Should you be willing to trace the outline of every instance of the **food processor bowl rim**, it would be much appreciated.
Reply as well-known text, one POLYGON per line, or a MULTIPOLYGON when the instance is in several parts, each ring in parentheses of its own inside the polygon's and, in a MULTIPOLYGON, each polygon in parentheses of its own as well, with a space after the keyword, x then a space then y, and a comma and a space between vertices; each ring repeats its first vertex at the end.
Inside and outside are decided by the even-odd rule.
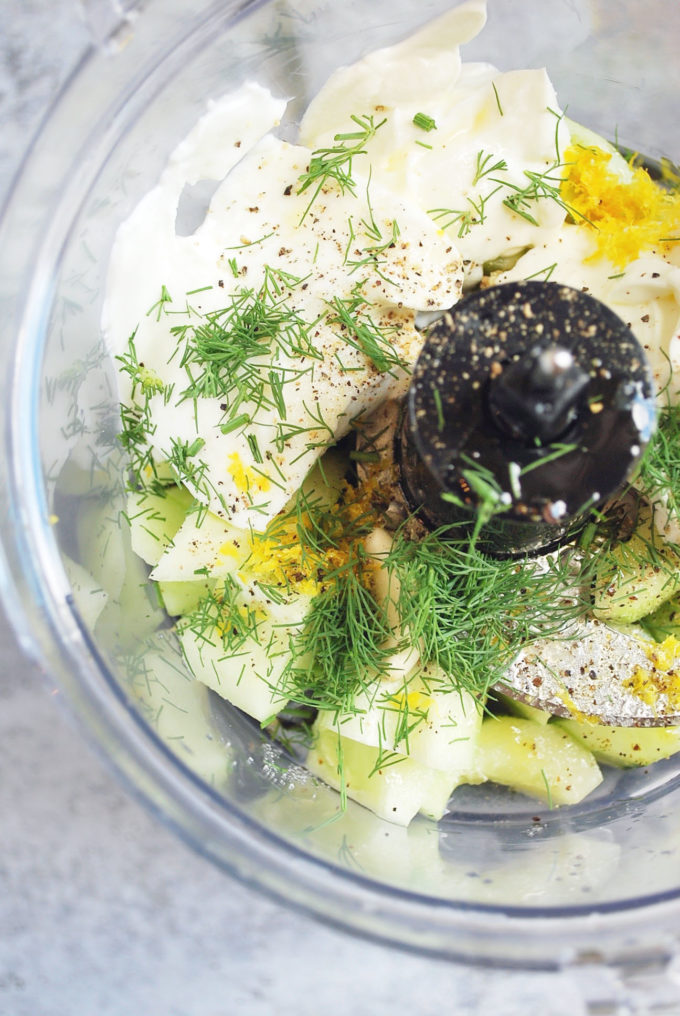
MULTIPOLYGON (((643 912, 650 928, 679 913, 680 890, 592 906, 529 908, 438 899, 383 884, 312 855, 256 822, 216 793, 177 758, 131 706, 81 622, 71 598, 47 510, 38 439, 38 406, 39 374, 54 286, 65 241, 111 149, 100 137, 97 152, 52 185, 34 249, 27 251, 19 278, 30 278, 30 285, 14 294, 19 304, 15 332, 8 314, 2 324, 8 350, 16 333, 18 350, 2 382, 13 397, 5 399, 4 444, 6 479, 3 503, 12 538, 3 540, 0 556, 0 586, 7 610, 23 648, 56 674, 89 739, 133 792, 196 850, 224 869, 281 900, 339 927, 416 951, 466 960, 553 969, 559 957, 571 952, 575 941, 599 943, 604 932, 625 943, 638 926, 643 912), (67 224, 56 214, 63 201, 81 185, 67 224), (12 427, 19 408, 30 413, 25 428, 12 427), (521 933, 520 956, 512 957, 507 944, 521 933)), ((53 122, 74 104, 74 96, 107 58, 101 49, 88 50, 56 99, 17 174, 0 221, 0 250, 12 250, 12 230, 18 207, 30 198, 31 180, 39 178, 38 164, 58 135, 53 122)), ((215 10, 211 17, 197 18, 193 31, 175 42, 183 54, 210 35, 215 10)), ((158 62, 149 56, 145 76, 139 71, 135 90, 157 70, 158 62)), ((83 142, 89 139, 89 125, 83 125, 83 142)), ((249 6, 233 3, 234 12, 249 6)))

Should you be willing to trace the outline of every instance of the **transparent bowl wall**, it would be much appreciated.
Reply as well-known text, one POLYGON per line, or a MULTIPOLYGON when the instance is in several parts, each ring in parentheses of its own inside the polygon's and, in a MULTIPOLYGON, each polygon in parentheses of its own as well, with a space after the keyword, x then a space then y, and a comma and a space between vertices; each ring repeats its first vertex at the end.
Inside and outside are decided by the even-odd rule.
MULTIPOLYGON (((158 177, 169 153, 205 108, 206 101, 253 77, 291 100, 286 131, 333 68, 403 36, 450 6, 445 0, 300 3, 150 4, 89 52, 50 114, 23 168, 6 210, 1 237, 5 416, 2 504, 5 602, 24 647, 42 661, 91 737, 133 788, 194 847, 243 879, 339 925, 413 948, 473 960, 542 967, 600 959, 625 964, 645 955, 666 959, 674 953, 680 905, 680 767, 672 760, 645 771, 610 772, 600 789, 580 806, 550 812, 529 800, 491 787, 457 791, 451 813, 438 825, 422 820, 398 829, 350 803, 345 817, 331 823, 339 799, 262 738, 254 725, 191 680, 121 522, 125 465, 117 441, 116 371, 98 336, 107 260, 116 228, 158 177)), ((676 114, 680 67, 673 50, 680 33, 679 8, 665 1, 489 0, 489 26, 463 53, 465 59, 487 59, 503 69, 546 65, 569 116, 652 156, 680 153, 680 126, 676 114)), ((200 212, 200 187, 192 197, 200 212)))

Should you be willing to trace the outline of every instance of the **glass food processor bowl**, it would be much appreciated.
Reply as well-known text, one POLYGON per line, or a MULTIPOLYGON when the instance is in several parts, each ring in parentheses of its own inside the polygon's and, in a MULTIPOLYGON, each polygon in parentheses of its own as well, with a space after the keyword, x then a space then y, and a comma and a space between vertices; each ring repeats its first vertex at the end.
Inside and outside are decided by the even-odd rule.
MULTIPOLYGON (((169 154, 205 110, 206 102, 251 79, 290 99, 284 127, 290 130, 333 68, 400 39, 455 4, 452 0, 225 0, 197 3, 157 1, 122 14, 119 5, 91 5, 100 33, 51 111, 22 168, 5 210, 1 236, 2 337, 6 368, 3 378, 2 581, 6 607, 25 649, 45 666, 92 739, 137 793, 192 846, 237 877, 334 924, 402 946, 470 961, 546 969, 581 963, 668 963, 676 954, 680 923, 680 765, 672 759, 645 770, 610 770, 600 788, 582 804, 553 811, 495 786, 460 788, 441 823, 417 819, 406 829, 389 824, 352 802, 337 822, 338 797, 262 736, 255 724, 191 679, 171 628, 147 581, 147 570, 132 553, 123 514, 125 461, 115 435, 119 427, 116 369, 100 338, 100 318, 108 258, 117 227, 158 179, 169 154)), ((680 153, 678 118, 680 7, 657 0, 489 0, 488 27, 464 51, 464 59, 490 61, 502 69, 546 66, 568 116, 653 158, 680 153)), ((203 199, 200 183, 189 197, 198 207, 203 199)))

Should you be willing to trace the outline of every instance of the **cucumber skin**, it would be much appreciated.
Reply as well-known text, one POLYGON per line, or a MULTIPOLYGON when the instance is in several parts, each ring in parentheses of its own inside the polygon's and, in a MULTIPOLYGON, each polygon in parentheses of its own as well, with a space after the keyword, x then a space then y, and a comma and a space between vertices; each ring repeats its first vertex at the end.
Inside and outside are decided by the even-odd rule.
POLYGON ((641 511, 637 528, 628 541, 619 544, 611 550, 596 579, 592 610, 595 617, 605 622, 620 625, 634 623, 654 613, 676 594, 680 587, 680 556, 657 534, 653 521, 653 514, 647 509, 641 511), (651 547, 659 562, 653 561, 651 547))
POLYGON ((541 724, 529 719, 502 716, 488 718, 483 722, 478 741, 476 758, 479 771, 486 780, 504 785, 553 806, 578 803, 602 782, 602 774, 592 753, 555 723, 541 724))
POLYGON ((523 701, 501 693, 496 691, 494 695, 503 706, 505 710, 512 715, 517 717, 531 720, 543 726, 549 722, 552 718, 550 713, 533 706, 523 701))
POLYGON ((561 719, 554 722, 553 726, 561 728, 592 752, 598 762, 620 768, 643 767, 666 758, 680 751, 680 727, 608 727, 598 724, 590 724, 568 719, 561 719))

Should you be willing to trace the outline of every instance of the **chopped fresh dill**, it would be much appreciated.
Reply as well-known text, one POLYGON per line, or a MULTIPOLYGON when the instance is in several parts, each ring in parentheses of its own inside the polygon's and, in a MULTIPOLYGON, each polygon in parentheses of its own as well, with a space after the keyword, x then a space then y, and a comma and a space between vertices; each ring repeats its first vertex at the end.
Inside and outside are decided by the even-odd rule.
POLYGON ((155 476, 154 461, 149 438, 154 432, 154 426, 151 417, 147 399, 143 406, 121 404, 120 409, 121 431, 119 435, 120 445, 127 451, 132 484, 149 486, 149 476, 155 476))
POLYGON ((491 518, 506 511, 510 502, 508 494, 501 488, 492 472, 467 456, 462 456, 463 466, 460 471, 462 479, 461 496, 449 491, 443 493, 442 498, 462 508, 471 502, 475 502, 476 519, 474 528, 469 538, 474 544, 481 529, 491 518))
POLYGON ((343 712, 353 712, 355 696, 361 688, 375 685, 376 679, 394 651, 389 646, 391 631, 385 611, 377 604, 367 584, 366 572, 372 565, 359 541, 350 546, 348 560, 326 576, 330 585, 315 597, 302 629, 295 641, 295 651, 286 675, 286 693, 294 700, 322 709, 343 712))
POLYGON ((245 248, 261 244, 262 243, 273 236, 275 232, 273 229, 272 231, 259 237, 254 240, 245 239, 241 243, 224 248, 226 251, 237 250, 241 250, 245 248))
POLYGON ((465 238, 476 224, 483 224, 486 218, 486 205, 490 198, 502 188, 500 184, 484 196, 466 197, 469 207, 468 209, 438 208, 429 209, 427 213, 439 224, 441 229, 447 229, 458 223, 458 238, 465 238))
POLYGON ((554 272, 557 267, 557 262, 554 263, 525 277, 525 281, 537 278, 543 276, 543 281, 549 281, 554 272))
POLYGON ((168 462, 179 482, 186 483, 200 493, 205 494, 209 482, 207 478, 207 464, 201 460, 194 459, 205 443, 203 439, 199 438, 190 443, 186 440, 172 438, 168 458, 168 462))
POLYGON ((366 298, 361 294, 361 284, 353 289, 353 295, 347 298, 334 297, 329 305, 330 311, 328 319, 330 325, 339 327, 338 333, 345 343, 363 353, 379 373, 391 373, 396 369, 407 370, 409 365, 397 348, 393 340, 397 332, 396 327, 381 327, 371 318, 366 298))
POLYGON ((680 405, 668 405, 659 412, 657 428, 643 456, 639 477, 636 482, 652 502, 662 499, 671 518, 680 521, 680 405))
POLYGON ((542 172, 525 169, 522 174, 528 181, 523 187, 505 178, 489 176, 489 179, 511 192, 501 202, 506 208, 535 226, 540 226, 535 214, 540 202, 544 200, 553 201, 576 221, 589 221, 586 217, 571 206, 562 196, 562 185, 564 181, 562 170, 568 167, 562 160, 559 145, 559 128, 564 115, 548 108, 548 112, 555 116, 555 156, 550 165, 542 172))
POLYGON ((355 231, 352 216, 348 218, 349 235, 344 255, 344 263, 349 269, 351 274, 362 268, 374 269, 387 283, 395 285, 393 281, 381 272, 381 268, 386 263, 385 252, 395 247, 400 234, 399 226, 396 220, 392 220, 389 224, 389 232, 386 237, 375 219, 370 196, 371 173, 366 186, 366 199, 368 211, 368 217, 360 220, 361 231, 366 242, 363 246, 355 231))
POLYGON ((155 372, 146 367, 139 361, 135 346, 136 328, 128 340, 128 348, 126 353, 114 357, 120 364, 120 372, 128 375, 132 382, 131 397, 134 401, 138 387, 144 396, 165 391, 165 385, 155 372))
POLYGON ((230 419, 227 422, 220 425, 220 430, 224 435, 247 426, 251 421, 251 417, 248 413, 243 413, 230 419))
POLYGON ((474 187, 483 177, 490 175, 493 172, 503 172, 508 169, 507 162, 503 159, 498 159, 496 162, 492 163, 494 156, 490 153, 486 154, 481 149, 477 154, 475 172, 472 183, 474 187))
POLYGON ((439 224, 441 229, 447 229, 457 223, 459 227, 458 230, 458 238, 463 238, 468 235, 472 227, 478 220, 474 218, 474 213, 473 209, 432 208, 428 210, 428 214, 439 224))
POLYGON ((405 756, 390 749, 386 749, 379 745, 376 754, 376 758, 372 768, 367 772, 367 779, 377 774, 382 774, 383 770, 404 761, 405 756))
POLYGON ((311 198, 301 218, 302 223, 322 189, 331 181, 335 182, 343 193, 347 191, 354 195, 356 185, 352 176, 353 160, 367 152, 366 145, 386 121, 386 117, 377 123, 372 115, 352 115, 351 119, 358 129, 336 134, 333 139, 337 144, 332 147, 316 149, 312 154, 308 169, 300 176, 298 193, 303 193, 310 188, 314 188, 311 198))
POLYGON ((495 682, 501 679, 511 659, 534 639, 562 632, 567 622, 586 611, 586 604, 565 598, 564 592, 570 568, 569 558, 554 558, 543 571, 531 561, 493 559, 482 554, 473 544, 465 527, 449 527, 426 535, 420 542, 409 541, 403 534, 397 536, 385 566, 396 573, 400 589, 398 608, 402 628, 409 631, 409 641, 421 647, 421 660, 436 662, 451 681, 451 690, 462 688, 481 699, 495 682))
POLYGON ((258 465, 263 463, 263 458, 256 435, 252 433, 245 435, 254 460, 258 465))
POLYGON ((160 297, 149 309, 146 314, 147 317, 151 316, 156 311, 156 320, 159 321, 163 313, 167 313, 166 306, 168 303, 172 303, 172 298, 165 285, 162 285, 160 297))
POLYGON ((428 132, 436 129, 436 123, 434 119, 427 114, 418 111, 413 118, 413 124, 418 127, 428 132))
MULTIPOLYGON (((536 206, 541 199, 552 199, 568 210, 560 195, 561 177, 550 176, 550 170, 541 173, 524 169, 524 174, 529 182, 523 188, 508 181, 502 181, 502 185, 513 191, 510 195, 503 199, 503 205, 516 214, 535 226, 539 226, 538 220, 530 210, 536 206)), ((557 169, 557 165, 550 168, 557 169)))
POLYGON ((335 433, 332 426, 324 419, 322 406, 319 401, 311 406, 304 400, 301 404, 310 423, 293 423, 283 420, 278 423, 272 441, 277 451, 281 451, 288 441, 301 434, 320 433, 327 436, 316 437, 308 441, 306 448, 299 454, 304 455, 308 450, 318 447, 329 447, 335 443, 335 433))
POLYGON ((312 336, 313 322, 307 322, 290 304, 287 293, 305 280, 265 266, 265 277, 260 289, 242 288, 231 295, 226 306, 203 315, 198 322, 174 327, 170 330, 183 345, 180 363, 187 375, 188 382, 181 399, 221 398, 226 406, 224 425, 230 430, 236 428, 235 420, 242 420, 245 414, 252 418, 261 407, 273 407, 285 419, 285 401, 282 390, 284 384, 298 378, 310 368, 293 365, 272 365, 276 358, 319 360, 321 355, 314 344, 312 336))
POLYGON ((136 329, 129 338, 127 353, 115 357, 121 365, 120 370, 131 378, 130 402, 120 404, 121 430, 117 438, 128 455, 132 486, 139 486, 159 494, 163 494, 163 485, 158 478, 151 445, 149 441, 156 429, 152 419, 151 399, 160 394, 167 403, 172 391, 172 386, 166 386, 156 374, 139 362, 135 344, 136 329))
POLYGON ((495 83, 496 82, 492 82, 492 87, 494 94, 496 103, 500 116, 504 116, 504 112, 500 100, 497 87, 495 83))
POLYGON ((260 630, 264 616, 262 612, 247 608, 243 603, 241 587, 232 576, 227 575, 205 596, 201 599, 193 611, 183 616, 178 625, 180 632, 191 631, 200 643, 212 645, 221 644, 227 654, 236 655, 245 650, 251 641, 260 642, 260 630))

